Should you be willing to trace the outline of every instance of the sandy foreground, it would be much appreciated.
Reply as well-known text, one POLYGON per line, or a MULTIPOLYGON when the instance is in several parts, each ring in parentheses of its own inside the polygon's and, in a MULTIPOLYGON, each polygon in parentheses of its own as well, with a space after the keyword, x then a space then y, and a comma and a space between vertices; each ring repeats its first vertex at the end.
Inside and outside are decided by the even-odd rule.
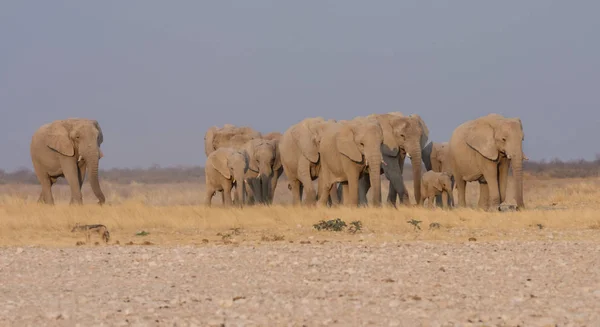
POLYGON ((7 247, 0 249, 0 325, 5 326, 378 326, 600 326, 600 244, 596 241, 553 241, 439 242, 386 242, 371 244, 355 242, 333 241, 320 244, 283 241, 257 245, 153 246, 127 246, 121 245, 54 248, 32 247, 7 247))

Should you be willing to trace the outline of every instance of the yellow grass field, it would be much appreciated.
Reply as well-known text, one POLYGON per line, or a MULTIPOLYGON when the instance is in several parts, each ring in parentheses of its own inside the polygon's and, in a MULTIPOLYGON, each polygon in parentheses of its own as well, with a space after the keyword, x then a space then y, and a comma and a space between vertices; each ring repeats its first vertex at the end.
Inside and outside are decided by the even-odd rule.
MULTIPOLYGON (((476 209, 426 209, 418 207, 348 208, 316 208, 294 207, 290 205, 291 195, 285 180, 280 180, 277 190, 275 205, 270 207, 257 206, 240 209, 221 208, 220 196, 215 196, 212 209, 203 205, 204 187, 200 184, 137 184, 125 185, 102 183, 108 205, 98 206, 88 184, 84 185, 84 206, 68 206, 69 190, 65 185, 53 186, 56 206, 40 205, 36 203, 39 192, 38 185, 0 185, 0 246, 72 246, 85 239, 84 235, 70 232, 75 224, 105 224, 111 232, 110 244, 132 244, 182 245, 259 244, 269 242, 322 242, 329 241, 372 242, 428 240, 456 242, 504 240, 567 239, 600 240, 600 179, 537 179, 529 177, 525 181, 526 211, 489 213, 476 209), (355 234, 345 230, 340 232, 318 231, 312 227, 317 221, 340 218, 348 224, 353 221, 361 221, 363 229, 355 234), (412 219, 421 221, 418 229, 407 221, 412 219), (143 237, 135 234, 143 230, 150 234, 143 237), (430 223, 439 223, 440 228, 430 228, 430 223)), ((468 204, 475 208, 479 186, 471 182, 468 186, 468 204)), ((384 199, 387 194, 387 180, 382 185, 384 199)), ((98 236, 92 236, 92 243, 102 242, 98 236)), ((509 190, 509 203, 515 203, 509 190)), ((412 197, 412 183, 407 183, 412 197)))

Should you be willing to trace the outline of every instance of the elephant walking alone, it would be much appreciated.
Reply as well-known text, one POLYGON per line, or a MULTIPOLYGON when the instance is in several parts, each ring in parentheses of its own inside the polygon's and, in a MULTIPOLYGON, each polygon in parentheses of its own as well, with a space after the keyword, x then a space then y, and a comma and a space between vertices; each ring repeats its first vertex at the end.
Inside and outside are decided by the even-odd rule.
POLYGON ((103 141, 103 134, 97 120, 71 118, 73 119, 59 120, 41 126, 33 135, 30 146, 30 154, 35 173, 42 188, 38 203, 54 204, 51 188, 58 178, 64 177, 70 186, 71 194, 70 204, 83 204, 81 189, 88 168, 90 172, 90 184, 99 204, 105 204, 105 197, 100 187, 98 174, 99 160, 103 155, 100 146, 103 141))

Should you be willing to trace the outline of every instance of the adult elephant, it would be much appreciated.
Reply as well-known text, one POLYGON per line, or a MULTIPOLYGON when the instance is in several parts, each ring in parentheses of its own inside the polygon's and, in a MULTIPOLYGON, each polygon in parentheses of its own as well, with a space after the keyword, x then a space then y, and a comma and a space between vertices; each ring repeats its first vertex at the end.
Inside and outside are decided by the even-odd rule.
MULTIPOLYGON (((272 204, 274 199, 275 192, 278 182, 279 178, 280 178, 284 171, 280 161, 279 166, 273 172, 273 176, 271 179, 271 196, 268 203, 272 204)), ((279 152, 279 146, 281 138, 283 134, 279 132, 272 132, 261 136, 265 140, 271 140, 275 142, 276 147, 276 151, 279 152)))
POLYGON ((270 204, 273 197, 273 180, 275 177, 275 172, 281 169, 281 162, 279 150, 277 145, 277 141, 273 140, 259 139, 254 139, 247 142, 243 148, 248 159, 248 169, 246 181, 251 189, 251 193, 249 197, 250 202, 255 201, 262 204, 270 204))
POLYGON ((311 118, 307 118, 289 127, 283 134, 279 142, 279 146, 283 169, 289 182, 289 187, 292 192, 294 205, 298 205, 302 203, 303 193, 305 193, 304 202, 307 205, 312 205, 316 202, 317 194, 312 183, 315 180, 319 177, 320 169, 320 158, 319 147, 323 131, 329 125, 335 123, 335 120, 326 120, 322 117, 315 117, 311 118))
POLYGON ((250 140, 263 138, 262 137, 261 133, 247 126, 237 126, 229 124, 226 124, 221 128, 213 126, 207 130, 204 137, 205 149, 205 153, 207 157, 211 153, 217 149, 223 147, 228 147, 236 149, 240 149, 250 140))
MULTIPOLYGON (((358 117, 353 120, 360 121, 367 119, 376 119, 382 128, 383 138, 383 142, 381 146, 381 150, 383 162, 382 171, 390 182, 388 189, 388 195, 387 202, 395 206, 396 202, 399 197, 400 203, 409 204, 408 195, 403 179, 403 173, 405 157, 409 155, 412 164, 414 185, 414 194, 418 205, 420 200, 421 186, 421 170, 422 150, 426 145, 429 135, 429 131, 425 123, 419 115, 415 114, 405 116, 397 111, 384 114, 373 114, 366 117, 358 117)), ((364 174, 359 181, 359 203, 366 206, 367 200, 366 195, 371 185, 371 179, 368 174, 364 174)))
MULTIPOLYGON (((381 147, 384 140, 382 129, 377 119, 363 119, 331 124, 324 131, 319 147, 319 152, 321 156, 321 170, 319 178, 319 197, 318 201, 320 205, 326 205, 333 186, 337 183, 342 183, 344 203, 353 206, 358 205, 358 180, 367 172, 370 177, 370 183, 373 187, 371 205, 376 206, 381 206, 381 180, 380 176, 382 159, 381 147)), ((386 144, 388 148, 393 148, 394 144, 386 144)))
POLYGON ((42 189, 38 202, 49 204, 54 204, 51 188, 59 177, 64 177, 70 186, 71 194, 70 204, 83 204, 81 189, 88 167, 90 171, 90 184, 99 204, 105 204, 105 197, 100 187, 98 175, 99 159, 104 157, 100 147, 103 141, 103 133, 97 120, 72 118, 64 120, 58 120, 43 125, 34 132, 30 146, 30 154, 35 172, 42 189))
POLYGON ((478 181, 480 185, 479 207, 490 210, 499 210, 499 205, 505 200, 508 181, 508 169, 512 165, 515 187, 517 209, 525 208, 523 197, 523 175, 522 166, 524 158, 522 143, 524 139, 524 134, 521 120, 517 118, 508 118, 498 114, 491 114, 466 122, 458 126, 453 132, 449 142, 449 160, 458 190, 459 206, 466 207, 465 191, 467 182, 478 181))
MULTIPOLYGON (((455 182, 454 178, 451 172, 450 164, 448 158, 448 148, 449 150, 448 142, 444 142, 440 143, 436 142, 431 142, 423 149, 422 154, 423 161, 427 171, 441 172, 445 172, 450 173, 451 177, 451 190, 453 190, 455 182)), ((436 204, 438 207, 442 207, 442 195, 436 195, 436 204)), ((448 206, 454 206, 454 202, 453 197, 449 197, 447 202, 448 206)))

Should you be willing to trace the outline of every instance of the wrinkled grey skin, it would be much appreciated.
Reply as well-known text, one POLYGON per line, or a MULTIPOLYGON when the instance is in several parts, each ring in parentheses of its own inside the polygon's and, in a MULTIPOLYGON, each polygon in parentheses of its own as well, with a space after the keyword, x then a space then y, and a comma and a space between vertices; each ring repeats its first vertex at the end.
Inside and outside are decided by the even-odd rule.
MULTIPOLYGON (((439 143, 435 142, 431 142, 423 148, 422 154, 423 162, 426 168, 426 171, 442 172, 446 172, 450 173, 451 177, 452 189, 454 188, 454 177, 451 173, 451 170, 448 158, 449 147, 447 142, 439 143)), ((441 207, 443 202, 441 193, 440 195, 436 195, 436 206, 441 207)), ((449 196, 448 201, 448 206, 454 206, 454 198, 449 196)))
POLYGON ((103 134, 101 128, 96 120, 74 118, 63 120, 58 120, 41 126, 33 135, 30 146, 30 153, 35 172, 42 189, 38 202, 49 204, 54 204, 51 188, 59 177, 65 177, 71 189, 71 204, 83 204, 81 189, 88 167, 90 171, 90 184, 99 204, 105 204, 105 197, 100 187, 98 175, 99 160, 103 156, 100 146, 103 141, 103 134))

